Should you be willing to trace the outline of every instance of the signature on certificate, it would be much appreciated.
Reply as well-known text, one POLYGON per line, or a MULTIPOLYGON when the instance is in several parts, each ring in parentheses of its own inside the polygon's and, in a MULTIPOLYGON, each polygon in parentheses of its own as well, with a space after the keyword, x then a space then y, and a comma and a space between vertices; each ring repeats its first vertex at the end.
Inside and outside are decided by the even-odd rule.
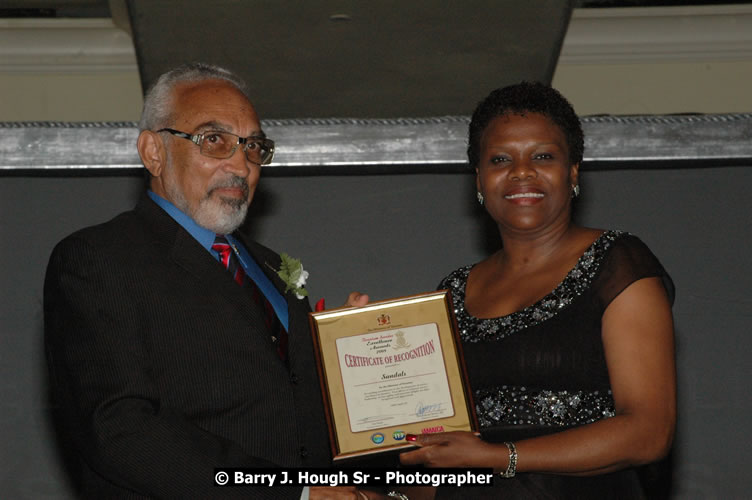
POLYGON ((421 401, 419 401, 416 406, 415 412, 416 416, 421 417, 427 416, 432 414, 440 412, 442 409, 442 403, 425 404, 421 401))

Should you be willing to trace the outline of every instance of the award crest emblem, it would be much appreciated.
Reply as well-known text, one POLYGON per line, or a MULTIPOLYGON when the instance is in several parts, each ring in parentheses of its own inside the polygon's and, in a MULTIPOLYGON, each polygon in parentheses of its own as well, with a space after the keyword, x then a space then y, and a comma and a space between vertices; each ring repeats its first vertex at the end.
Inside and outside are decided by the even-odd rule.
POLYGON ((377 319, 377 323, 380 327, 381 326, 389 325, 391 322, 390 316, 386 314, 381 314, 377 319))
POLYGON ((405 333, 400 330, 395 333, 394 345, 391 347, 396 350, 401 349, 405 349, 410 347, 405 338, 405 333))

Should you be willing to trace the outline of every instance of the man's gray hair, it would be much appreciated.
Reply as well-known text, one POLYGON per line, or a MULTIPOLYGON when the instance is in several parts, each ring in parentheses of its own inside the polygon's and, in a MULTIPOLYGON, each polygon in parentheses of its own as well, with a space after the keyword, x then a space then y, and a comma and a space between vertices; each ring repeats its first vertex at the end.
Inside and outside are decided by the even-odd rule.
POLYGON ((239 90, 250 100, 245 82, 238 76, 225 68, 200 62, 195 62, 182 65, 162 74, 154 84, 150 87, 145 96, 141 118, 138 125, 140 131, 147 130, 157 130, 171 125, 173 108, 172 104, 174 88, 179 84, 188 83, 196 83, 206 80, 223 80, 228 82, 239 90))

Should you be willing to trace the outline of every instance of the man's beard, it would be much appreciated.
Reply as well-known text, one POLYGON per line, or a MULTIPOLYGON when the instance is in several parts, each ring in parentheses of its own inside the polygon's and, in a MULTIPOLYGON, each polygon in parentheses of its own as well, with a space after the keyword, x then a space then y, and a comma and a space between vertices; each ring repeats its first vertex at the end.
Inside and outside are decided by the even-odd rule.
POLYGON ((219 181, 211 185, 206 195, 195 205, 191 206, 178 186, 174 184, 167 187, 167 193, 174 205, 189 216, 200 226, 210 230, 217 234, 229 234, 236 230, 245 220, 249 204, 249 185, 245 178, 233 175, 227 179, 219 181), (241 199, 228 197, 214 196, 214 192, 221 188, 236 188, 242 186, 243 194, 241 199))

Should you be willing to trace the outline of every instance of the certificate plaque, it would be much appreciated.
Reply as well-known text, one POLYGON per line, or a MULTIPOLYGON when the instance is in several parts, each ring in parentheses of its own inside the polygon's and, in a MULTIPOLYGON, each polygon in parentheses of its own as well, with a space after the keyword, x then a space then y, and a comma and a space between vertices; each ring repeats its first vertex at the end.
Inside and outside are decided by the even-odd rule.
POLYGON ((334 460, 337 461, 414 446, 404 440, 406 435, 460 430, 476 431, 477 425, 455 321, 451 311, 449 291, 441 291, 372 303, 360 308, 343 308, 311 313, 310 320, 334 460))

